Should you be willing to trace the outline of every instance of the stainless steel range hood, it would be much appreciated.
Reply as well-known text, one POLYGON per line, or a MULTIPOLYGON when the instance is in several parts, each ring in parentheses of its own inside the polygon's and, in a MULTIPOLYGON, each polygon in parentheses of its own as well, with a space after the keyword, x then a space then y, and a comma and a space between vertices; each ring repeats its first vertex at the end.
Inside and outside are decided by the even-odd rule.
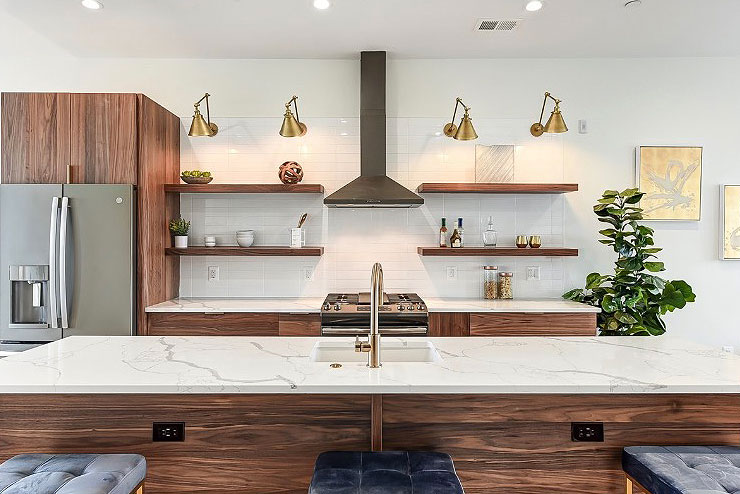
POLYGON ((346 185, 324 199, 324 204, 330 207, 361 208, 405 208, 418 207, 424 203, 423 198, 386 176, 386 52, 381 51, 361 52, 361 85, 360 120, 361 176, 346 185))

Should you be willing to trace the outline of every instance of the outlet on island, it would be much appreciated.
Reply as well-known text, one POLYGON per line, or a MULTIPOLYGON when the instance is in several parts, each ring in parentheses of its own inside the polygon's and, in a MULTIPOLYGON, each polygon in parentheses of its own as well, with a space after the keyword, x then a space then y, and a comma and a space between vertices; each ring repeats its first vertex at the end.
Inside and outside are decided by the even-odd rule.
POLYGON ((573 422, 571 425, 571 440, 575 442, 604 442, 604 430, 603 423, 599 422, 573 422))
POLYGON ((152 442, 180 442, 184 441, 185 435, 185 422, 155 422, 153 425, 153 431, 152 442))

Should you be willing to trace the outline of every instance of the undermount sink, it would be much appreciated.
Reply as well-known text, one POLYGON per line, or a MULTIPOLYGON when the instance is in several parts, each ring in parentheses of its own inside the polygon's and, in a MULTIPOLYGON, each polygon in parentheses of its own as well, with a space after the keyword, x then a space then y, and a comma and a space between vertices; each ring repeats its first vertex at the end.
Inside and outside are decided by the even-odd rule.
MULTIPOLYGON (((386 362, 437 362, 443 360, 432 343, 427 341, 381 341, 381 350, 380 355, 381 363, 386 362)), ((345 340, 320 341, 315 344, 310 355, 311 362, 366 362, 369 354, 355 352, 353 341, 345 340)))

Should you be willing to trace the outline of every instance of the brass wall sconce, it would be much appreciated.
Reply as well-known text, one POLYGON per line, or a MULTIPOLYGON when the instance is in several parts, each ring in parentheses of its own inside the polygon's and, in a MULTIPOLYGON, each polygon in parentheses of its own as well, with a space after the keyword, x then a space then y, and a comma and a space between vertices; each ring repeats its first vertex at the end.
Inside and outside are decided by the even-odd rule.
POLYGON ((285 105, 285 111, 283 123, 279 132, 282 137, 295 137, 304 136, 307 132, 307 127, 304 123, 300 122, 297 105, 297 101, 298 97, 294 95, 285 105), (290 108, 291 103, 295 108, 295 117, 290 108))
POLYGON ((545 133, 563 133, 568 131, 568 129, 561 113, 559 105, 562 101, 555 98, 548 92, 546 92, 544 98, 540 117, 538 122, 534 123, 530 128, 530 132, 534 137, 539 137, 545 133), (552 99, 555 103, 554 109, 546 124, 543 127, 542 122, 546 105, 548 98, 552 99))
POLYGON ((469 113, 470 108, 463 103, 462 98, 456 98, 456 102, 451 122, 446 124, 443 129, 445 135, 453 138, 457 140, 473 140, 478 138, 478 136, 474 129, 469 113), (457 110, 459 105, 462 105, 464 109, 464 114, 461 120, 459 127, 454 124, 457 110))
POLYGON ((210 93, 204 93, 206 94, 193 105, 195 110, 188 136, 203 136, 214 137, 218 132, 218 126, 210 121, 209 101, 210 93), (199 109, 200 104, 205 98, 207 113, 207 120, 204 119, 199 109))

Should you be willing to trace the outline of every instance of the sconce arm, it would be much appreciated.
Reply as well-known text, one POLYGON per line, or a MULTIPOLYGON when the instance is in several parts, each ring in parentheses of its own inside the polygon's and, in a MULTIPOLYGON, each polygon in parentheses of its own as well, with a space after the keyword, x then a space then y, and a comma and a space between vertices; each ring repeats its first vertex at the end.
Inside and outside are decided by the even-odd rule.
POLYGON ((542 124, 542 120, 543 118, 546 105, 548 98, 553 100, 554 101, 556 106, 558 106, 561 101, 561 100, 558 99, 554 97, 548 92, 546 92, 544 96, 541 112, 541 114, 539 120, 539 124, 542 124))
POLYGON ((452 116, 451 122, 453 123, 455 122, 456 112, 458 108, 459 104, 463 106, 465 112, 468 113, 470 109, 470 107, 466 106, 463 101, 460 97, 456 97, 456 102, 453 113, 453 118, 452 116))
POLYGON ((298 113, 297 101, 298 97, 295 95, 285 104, 286 110, 290 111, 289 108, 292 102, 293 106, 294 105, 296 117, 296 121, 300 123, 299 112, 298 113))
POLYGON ((205 99, 206 104, 207 116, 207 122, 209 125, 211 124, 210 119, 209 102, 208 98, 210 97, 210 94, 206 92, 203 97, 200 98, 194 105, 195 108, 198 109, 201 102, 205 99))

